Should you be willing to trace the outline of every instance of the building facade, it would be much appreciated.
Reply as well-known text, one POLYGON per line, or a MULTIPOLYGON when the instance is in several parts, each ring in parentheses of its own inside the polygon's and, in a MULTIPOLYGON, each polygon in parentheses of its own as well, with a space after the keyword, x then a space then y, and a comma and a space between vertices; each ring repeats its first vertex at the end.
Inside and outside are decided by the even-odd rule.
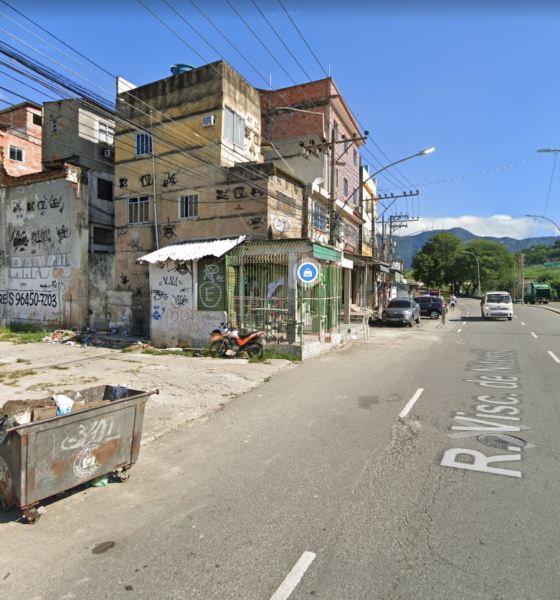
POLYGON ((5 171, 8 175, 16 177, 42 171, 42 106, 31 102, 23 102, 0 111, 0 148, 3 153, 3 162, 5 171))

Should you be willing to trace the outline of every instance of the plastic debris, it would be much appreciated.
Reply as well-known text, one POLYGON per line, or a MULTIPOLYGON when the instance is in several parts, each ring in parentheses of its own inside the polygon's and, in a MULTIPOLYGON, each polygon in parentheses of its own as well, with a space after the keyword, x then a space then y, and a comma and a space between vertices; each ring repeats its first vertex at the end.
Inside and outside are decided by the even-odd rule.
POLYGON ((57 395, 53 395, 52 398, 55 402, 58 408, 57 416, 69 413, 72 411, 72 407, 74 403, 72 399, 65 395, 61 394, 57 395))
POLYGON ((103 487, 107 486, 110 482, 108 473, 104 475, 96 478, 92 480, 86 484, 86 487, 103 487))

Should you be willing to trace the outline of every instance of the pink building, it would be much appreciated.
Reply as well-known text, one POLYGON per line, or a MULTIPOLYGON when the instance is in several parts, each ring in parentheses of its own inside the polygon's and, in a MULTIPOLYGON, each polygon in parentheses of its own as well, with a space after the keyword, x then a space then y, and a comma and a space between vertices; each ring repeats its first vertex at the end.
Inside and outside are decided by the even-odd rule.
POLYGON ((26 101, 0 111, 0 149, 3 155, 2 159, 5 171, 11 176, 16 177, 42 171, 42 107, 35 103, 26 101))

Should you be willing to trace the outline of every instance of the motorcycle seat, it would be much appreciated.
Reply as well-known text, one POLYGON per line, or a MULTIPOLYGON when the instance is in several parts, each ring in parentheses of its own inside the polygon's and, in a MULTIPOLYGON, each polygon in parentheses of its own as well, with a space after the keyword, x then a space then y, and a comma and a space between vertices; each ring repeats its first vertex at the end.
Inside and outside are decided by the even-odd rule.
POLYGON ((250 332, 252 333, 244 334, 238 334, 238 337, 241 339, 246 339, 251 337, 253 336, 258 332, 250 332))

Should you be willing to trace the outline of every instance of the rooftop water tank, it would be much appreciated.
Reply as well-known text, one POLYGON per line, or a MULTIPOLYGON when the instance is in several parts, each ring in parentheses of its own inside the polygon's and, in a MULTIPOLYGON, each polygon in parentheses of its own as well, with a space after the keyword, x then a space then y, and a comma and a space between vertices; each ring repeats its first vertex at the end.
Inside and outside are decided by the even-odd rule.
POLYGON ((173 75, 177 75, 181 73, 193 70, 195 68, 191 65, 185 64, 178 64, 171 66, 171 71, 173 75))

